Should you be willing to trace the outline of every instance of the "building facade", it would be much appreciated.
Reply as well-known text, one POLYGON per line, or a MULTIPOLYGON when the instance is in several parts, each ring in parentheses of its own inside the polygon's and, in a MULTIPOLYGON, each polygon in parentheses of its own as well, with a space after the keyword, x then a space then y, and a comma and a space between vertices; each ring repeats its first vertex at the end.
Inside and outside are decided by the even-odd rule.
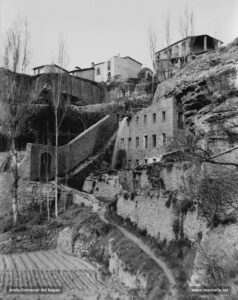
POLYGON ((196 36, 190 36, 183 39, 157 52, 156 53, 156 68, 158 79, 161 82, 171 77, 182 67, 187 63, 193 59, 198 55, 206 52, 218 49, 221 46, 222 42, 208 35, 200 35, 196 36))
POLYGON ((150 106, 129 117, 123 119, 119 126, 116 148, 118 154, 120 150, 124 150, 127 168, 133 168, 140 165, 156 162, 160 160, 163 154, 167 153, 171 146, 173 140, 180 137, 184 132, 183 127, 182 116, 179 111, 176 98, 173 97, 161 100, 157 103, 150 106))
POLYGON ((33 71, 34 75, 38 75, 46 73, 67 73, 69 72, 65 69, 55 64, 50 64, 48 65, 44 65, 33 68, 33 71))
POLYGON ((129 78, 137 78, 138 74, 141 69, 142 65, 141 63, 128 56, 126 57, 122 57, 118 56, 114 56, 110 59, 104 62, 98 63, 93 65, 95 69, 94 77, 96 82, 119 81, 123 81, 129 78))
POLYGON ((76 69, 75 70, 69 71, 69 74, 75 77, 79 77, 84 79, 88 79, 89 80, 94 81, 94 67, 81 69, 82 68, 76 67, 76 69))

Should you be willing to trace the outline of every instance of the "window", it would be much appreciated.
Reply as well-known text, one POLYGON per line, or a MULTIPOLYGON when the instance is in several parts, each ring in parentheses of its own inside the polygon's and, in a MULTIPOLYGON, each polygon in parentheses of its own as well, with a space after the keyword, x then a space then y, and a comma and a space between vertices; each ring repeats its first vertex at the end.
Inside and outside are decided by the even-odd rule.
POLYGON ((153 113, 153 123, 156 123, 156 113, 153 113))
POLYGON ((137 116, 136 119, 136 124, 140 123, 139 122, 139 116, 137 116))
POLYGON ((100 75, 100 68, 97 68, 96 71, 96 75, 100 75))
POLYGON ((148 146, 148 137, 146 134, 144 137, 144 148, 147 148, 148 146))
POLYGON ((166 111, 162 111, 162 121, 164 122, 166 119, 166 111))
POLYGON ((136 148, 140 147, 139 146, 139 137, 136 137, 136 148))
POLYGON ((147 164, 148 160, 146 159, 144 159, 144 163, 147 164))
POLYGON ((121 149, 124 149, 124 138, 121 138, 121 149))
POLYGON ((164 133, 162 134, 163 140, 163 146, 167 145, 166 144, 166 134, 164 133))
POLYGON ((131 149, 131 138, 128 138, 128 149, 131 149))
POLYGON ((139 161, 140 160, 136 159, 136 166, 139 166, 139 161))
POLYGON ((156 147, 156 135, 152 135, 152 143, 153 147, 156 147))
POLYGON ((147 119, 147 115, 144 115, 144 122, 146 125, 147 119))
POLYGON ((111 62, 109 60, 107 63, 107 70, 110 71, 111 69, 111 62))

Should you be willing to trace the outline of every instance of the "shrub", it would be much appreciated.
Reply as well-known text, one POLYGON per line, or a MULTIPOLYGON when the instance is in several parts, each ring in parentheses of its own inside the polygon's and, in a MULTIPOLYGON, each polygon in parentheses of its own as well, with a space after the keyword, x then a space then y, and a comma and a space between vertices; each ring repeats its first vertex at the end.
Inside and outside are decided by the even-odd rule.
POLYGON ((12 229, 13 225, 13 221, 11 216, 7 216, 3 221, 4 221, 4 225, 0 227, 2 227, 2 232, 4 233, 12 229))
POLYGON ((198 232, 197 236, 199 241, 203 240, 202 239, 202 237, 203 235, 201 231, 199 232, 198 232))
POLYGON ((175 239, 177 240, 179 236, 180 226, 180 224, 179 219, 176 219, 173 224, 173 231, 175 235, 175 239))
POLYGON ((186 214, 187 214, 188 211, 193 211, 191 210, 195 209, 195 207, 193 201, 192 201, 188 199, 184 199, 181 203, 180 205, 180 209, 181 213, 186 214))
POLYGON ((222 219, 221 224, 224 225, 235 224, 237 222, 237 218, 234 216, 227 216, 223 221, 222 219))
POLYGON ((128 192, 125 192, 123 195, 124 199, 127 200, 129 199, 129 195, 128 192))
POLYGON ((168 209, 170 207, 171 203, 171 199, 169 198, 165 203, 165 205, 168 209))

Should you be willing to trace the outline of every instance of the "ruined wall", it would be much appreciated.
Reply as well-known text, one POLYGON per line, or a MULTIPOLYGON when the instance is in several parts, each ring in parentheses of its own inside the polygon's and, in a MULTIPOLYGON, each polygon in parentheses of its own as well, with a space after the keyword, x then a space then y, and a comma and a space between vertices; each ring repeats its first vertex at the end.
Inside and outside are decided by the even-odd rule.
POLYGON ((29 181, 20 181, 18 192, 19 205, 20 211, 25 211, 25 212, 31 207, 41 205, 46 205, 47 201, 47 197, 51 203, 54 199, 54 187, 52 184, 48 183, 44 183, 29 181))
MULTIPOLYGON (((20 212, 26 214, 32 214, 34 211, 47 213, 47 201, 49 201, 50 205, 55 202, 55 189, 53 184, 49 183, 44 183, 33 181, 24 180, 20 180, 18 190, 18 203, 20 212)), ((63 208, 65 204, 67 206, 73 202, 73 198, 70 192, 58 190, 58 194, 59 198, 58 199, 58 205, 59 209, 63 208)))
POLYGON ((92 176, 87 177, 84 183, 83 187, 83 191, 87 192, 88 193, 92 193, 97 199, 108 200, 113 200, 114 197, 118 194, 119 194, 122 188, 119 182, 119 177, 116 175, 101 174, 103 175, 96 176, 90 175, 92 176))
MULTIPOLYGON (((107 141, 112 135, 116 128, 117 124, 117 119, 115 115, 105 117, 85 131, 73 140, 67 144, 58 148, 59 168, 59 175, 61 176, 65 175, 67 171, 70 171, 91 155, 96 153, 107 141)), ((21 169, 22 171, 30 168, 30 176, 31 180, 36 180, 40 178, 42 173, 45 174, 45 167, 43 155, 47 154, 47 160, 51 162, 48 165, 48 174, 49 178, 53 178, 55 170, 55 148, 52 146, 43 145, 39 144, 34 144, 27 147, 27 156, 32 158, 30 160, 26 159, 24 164, 22 164, 21 169)))

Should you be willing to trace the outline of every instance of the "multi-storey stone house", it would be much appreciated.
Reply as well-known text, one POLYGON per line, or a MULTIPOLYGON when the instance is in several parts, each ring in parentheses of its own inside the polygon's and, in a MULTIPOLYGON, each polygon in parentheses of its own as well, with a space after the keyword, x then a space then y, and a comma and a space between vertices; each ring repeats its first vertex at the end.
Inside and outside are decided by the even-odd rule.
POLYGON ((144 109, 133 115, 122 120, 119 126, 116 148, 118 154, 120 150, 124 150, 126 158, 126 165, 133 168, 138 165, 156 162, 161 159, 162 155, 170 151, 172 142, 183 134, 183 124, 182 115, 179 110, 177 103, 177 99, 174 97, 164 99, 144 109))
POLYGON ((93 65, 95 69, 95 73, 94 77, 96 82, 117 81, 115 80, 122 81, 123 81, 129 78, 137 78, 139 71, 141 70, 142 64, 134 59, 128 56, 124 57, 120 57, 120 55, 116 56, 114 56, 108 60, 104 62, 98 63, 93 65))
POLYGON ((198 35, 196 36, 189 36, 172 44, 165 48, 156 52, 156 68, 158 80, 161 82, 171 77, 182 67, 188 62, 195 58, 198 55, 210 51, 215 50, 221 46, 222 42, 219 40, 208 35, 198 35))

